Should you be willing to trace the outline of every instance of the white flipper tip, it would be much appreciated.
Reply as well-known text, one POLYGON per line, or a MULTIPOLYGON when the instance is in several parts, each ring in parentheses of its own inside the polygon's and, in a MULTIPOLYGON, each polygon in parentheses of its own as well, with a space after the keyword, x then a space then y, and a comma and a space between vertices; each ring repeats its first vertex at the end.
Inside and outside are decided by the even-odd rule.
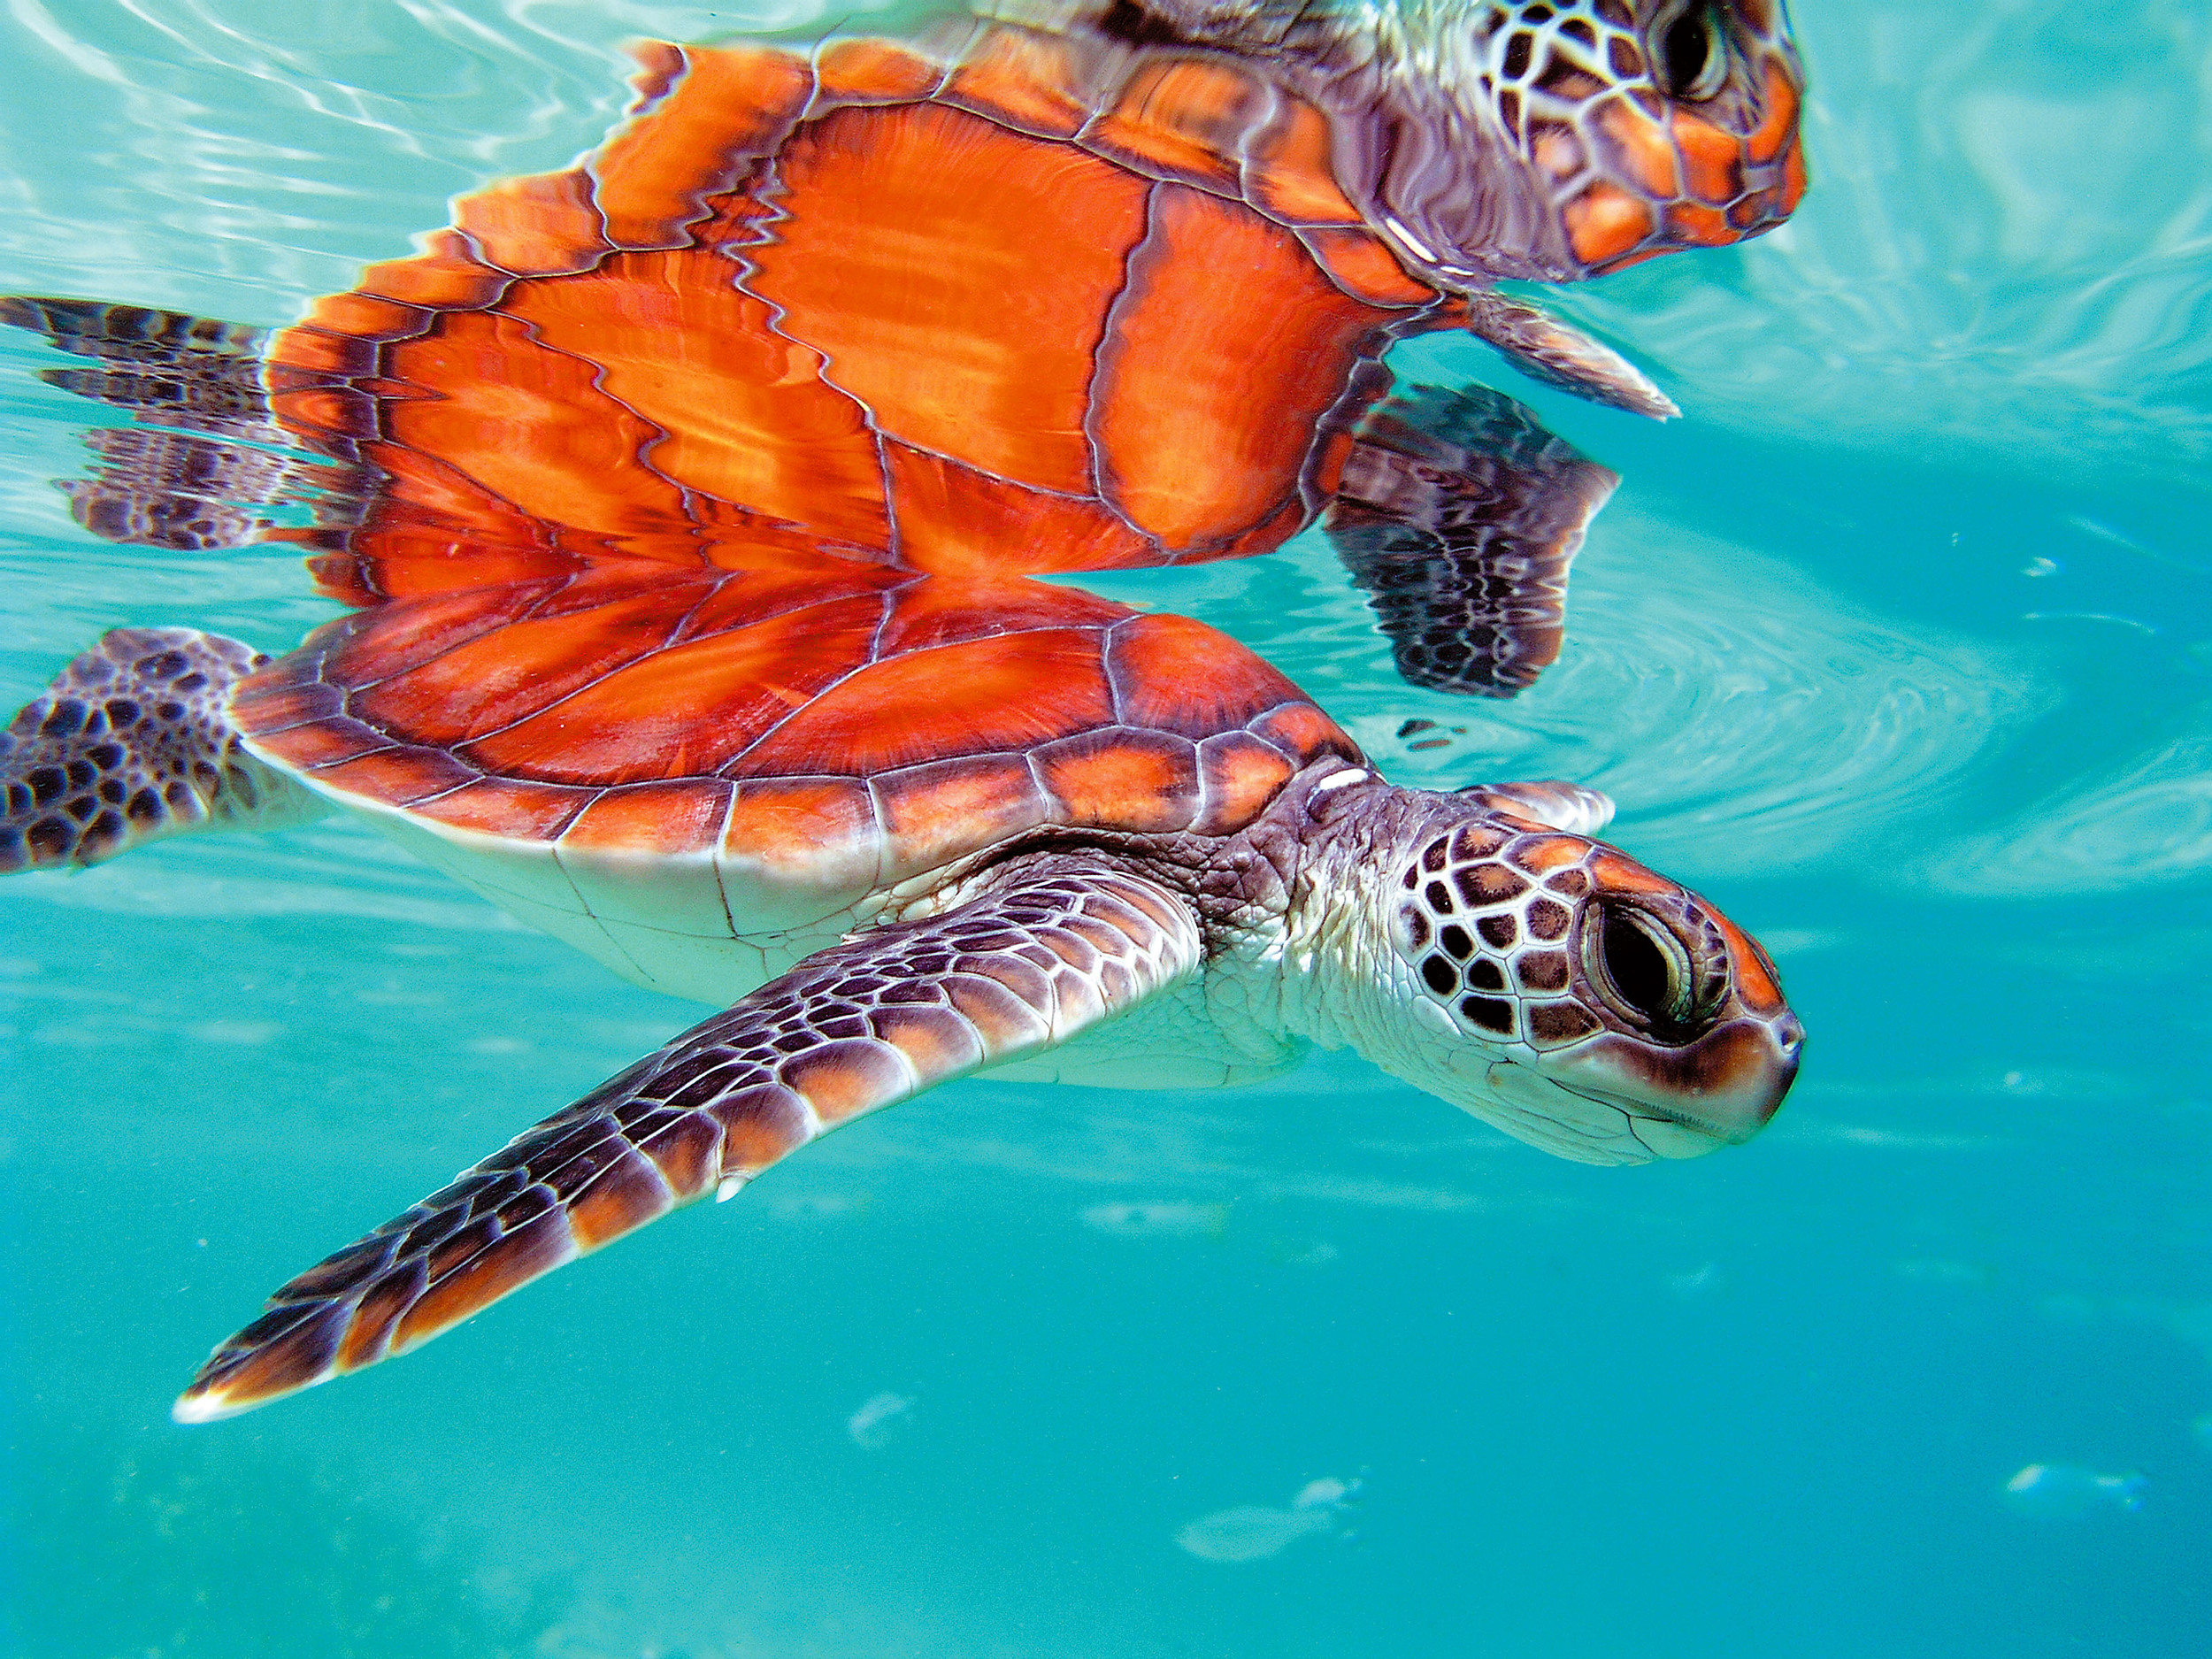
POLYGON ((726 1202, 734 1196, 745 1184, 745 1178, 739 1175, 729 1175, 722 1178, 718 1184, 715 1192, 715 1202, 718 1203, 726 1202))
POLYGON ((180 1396, 173 1404, 170 1414, 173 1421, 180 1425, 190 1425, 216 1421, 239 1415, 251 1409, 251 1403, 234 1402, 220 1393, 212 1392, 196 1395, 189 1394, 180 1396))

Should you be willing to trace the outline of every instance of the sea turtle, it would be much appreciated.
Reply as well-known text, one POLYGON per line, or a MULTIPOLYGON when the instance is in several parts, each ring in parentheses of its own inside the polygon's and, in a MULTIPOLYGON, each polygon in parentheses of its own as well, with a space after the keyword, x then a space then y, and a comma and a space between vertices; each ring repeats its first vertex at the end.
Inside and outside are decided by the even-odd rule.
MULTIPOLYGON (((1198 623, 1025 580, 1021 572, 1253 550, 1226 539, 1129 543, 1055 530, 1055 511, 1123 512, 1110 480, 1079 496, 919 447, 834 381, 845 355, 798 342, 792 296, 764 302, 735 279, 794 243, 797 128, 893 107, 920 121, 969 118, 906 85, 812 115, 833 61, 900 70, 930 59, 868 42, 854 61, 825 48, 777 119, 777 186, 703 196, 699 154, 729 177, 757 168, 725 118, 764 100, 682 102, 714 80, 704 56, 588 170, 463 203, 457 232, 271 343, 192 318, 62 303, 12 302, 8 313, 100 364, 56 377, 166 426, 97 434, 107 476, 74 494, 81 517, 119 539, 220 546, 250 534, 308 541, 325 589, 361 607, 278 661, 196 630, 118 629, 66 668, 0 741, 0 864, 90 863, 152 836, 212 823, 268 826, 342 806, 500 903, 641 982, 727 1007, 277 1294, 268 1313, 218 1349, 175 1408, 184 1421, 225 1416, 417 1345, 536 1275, 709 1191, 724 1196, 825 1129, 965 1072, 1192 1087, 1267 1076, 1314 1043, 1342 1047, 1540 1147, 1596 1164, 1694 1155, 1755 1133, 1794 1077, 1801 1033, 1764 953, 1704 901, 1596 840, 1611 803, 1571 784, 1501 785, 1443 795, 1389 786, 1329 717, 1252 652, 1198 623), (287 494, 317 498, 316 526, 272 529, 253 508, 287 494), (666 243, 576 242, 586 220, 626 238, 657 199, 666 243), (935 470, 938 485, 904 495, 901 465, 935 470), (829 411, 858 406, 856 449, 829 411)), ((1309 473, 1363 480, 1340 539, 1455 551, 1509 643, 1557 624, 1541 603, 1609 479, 1495 396, 1424 389, 1377 406, 1351 356, 1366 419, 1333 435, 1328 459, 1184 455, 1162 499, 1215 499, 1218 477, 1290 474, 1302 522, 1309 473)), ((1217 50, 990 29, 975 38, 1038 50, 1237 68, 1217 50)), ((933 410, 933 437, 1020 431, 1049 419, 962 393, 933 410)), ((1167 346, 1138 343, 1161 403, 1218 396, 1234 365, 1196 353, 1179 392, 1167 346)), ((872 365, 919 397, 932 340, 882 348, 872 365)), ((1146 211, 1225 196, 1150 180, 1146 211)), ((1143 450, 1141 432, 1099 441, 1102 456, 1143 450)), ((1085 422, 1122 404, 1087 391, 1085 422)), ((1076 174, 1091 150, 1055 140, 1076 174)))
MULTIPOLYGON (((1500 278, 1574 280, 1678 249, 1729 242, 1778 224, 1803 192, 1800 72, 1778 0, 1404 0, 1359 7, 1247 0, 1019 1, 1005 20, 949 23, 916 42, 837 38, 811 48, 648 46, 629 122, 579 166, 470 196, 419 256, 378 266, 266 343, 210 332, 202 368, 231 351, 232 383, 208 373, 195 396, 232 411, 267 391, 276 426, 242 433, 386 474, 360 531, 378 538, 379 588, 348 575, 336 502, 325 500, 325 585, 357 603, 481 580, 450 557, 456 534, 499 545, 517 574, 607 552, 695 565, 721 540, 826 548, 937 573, 1094 571, 1268 552, 1323 512, 1413 681, 1455 691, 1509 695, 1552 660, 1581 516, 1567 514, 1528 569, 1503 572, 1459 503, 1409 512, 1405 473, 1346 472, 1356 424, 1390 387, 1382 354, 1410 334, 1467 326, 1545 379, 1651 415, 1674 407, 1617 355, 1494 290, 1500 278)), ((79 503, 89 523, 142 522, 155 537, 202 526, 206 499, 251 496, 268 458, 182 449, 165 472, 136 458, 137 496, 94 485, 79 503), (165 477, 188 506, 143 499, 143 485, 165 477)))

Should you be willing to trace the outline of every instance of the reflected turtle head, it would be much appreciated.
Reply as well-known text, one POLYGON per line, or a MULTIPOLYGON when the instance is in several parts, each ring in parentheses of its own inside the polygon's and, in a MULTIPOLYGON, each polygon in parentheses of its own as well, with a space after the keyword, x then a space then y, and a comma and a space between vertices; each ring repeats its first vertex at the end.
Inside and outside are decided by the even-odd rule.
POLYGON ((1188 41, 1280 63, 1331 111, 1339 179, 1404 257, 1449 287, 1479 287, 1501 278, 1567 281, 1617 270, 1669 250, 1729 244, 1772 228, 1793 212, 1808 182, 1799 130, 1805 81, 1782 0, 1115 0, 1110 15, 1144 20, 1130 38, 1188 41))
POLYGON ((1403 0, 1408 57, 1394 79, 1409 97, 1417 65, 1440 71, 1432 95, 1464 119, 1466 139, 1442 150, 1393 139, 1375 184, 1410 252, 1446 270, 1456 261, 1479 274, 1568 280, 1614 271, 1671 250, 1728 244, 1770 229, 1794 211, 1807 183, 1799 129, 1804 81, 1780 0, 1495 0, 1470 5, 1403 0))
POLYGON ((1784 998, 1771 958, 1711 903, 1594 837, 1613 811, 1606 796, 1568 784, 1486 786, 1449 795, 1393 789, 1383 814, 1393 821, 1373 924, 1387 941, 1376 975, 1385 996, 1348 1034, 1378 1064, 1513 1134, 1566 1157, 1606 1164, 1693 1156, 1752 1138, 1777 1111, 1797 1071, 1803 1029, 1784 998))

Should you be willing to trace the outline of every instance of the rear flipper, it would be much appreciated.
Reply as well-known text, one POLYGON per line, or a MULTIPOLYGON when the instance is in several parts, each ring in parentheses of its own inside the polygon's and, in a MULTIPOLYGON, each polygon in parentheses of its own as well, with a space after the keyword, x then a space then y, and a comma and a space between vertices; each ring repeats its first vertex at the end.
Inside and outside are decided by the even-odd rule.
POLYGON ((263 1317, 217 1348, 173 1408, 180 1422, 228 1416, 415 1348, 537 1277, 712 1191, 721 1197, 830 1128, 950 1079, 1058 1044, 1194 972, 1202 956, 1197 922, 1179 895, 1088 854, 1043 854, 1014 862, 977 898, 927 920, 878 927, 814 956, 524 1134, 407 1212, 280 1288, 263 1317))
POLYGON ((280 504, 311 507, 319 524, 350 525, 357 518, 367 475, 363 469, 300 453, 297 439, 274 421, 262 383, 260 331, 179 313, 65 299, 0 296, 0 321, 42 334, 54 348, 88 361, 90 366, 43 369, 40 378, 65 390, 130 414, 141 426, 93 428, 84 440, 99 464, 91 479, 60 482, 78 524, 111 542, 195 551, 249 546, 278 526, 265 510, 280 504))
POLYGON ((307 789, 245 753, 225 710, 231 687, 268 659, 239 641, 188 629, 116 629, 70 664, 0 734, 0 778, 5 809, 0 812, 0 873, 56 864, 92 865, 142 841, 196 828, 274 828, 319 817, 325 808, 307 789))
POLYGON ((1568 571, 1591 519, 1617 486, 1617 477, 1545 429, 1523 405, 1487 388, 1417 387, 1378 406, 1363 421, 1324 523, 1326 533, 1380 620, 1403 678, 1428 688, 1479 695, 1512 696, 1557 659, 1563 638, 1568 571))

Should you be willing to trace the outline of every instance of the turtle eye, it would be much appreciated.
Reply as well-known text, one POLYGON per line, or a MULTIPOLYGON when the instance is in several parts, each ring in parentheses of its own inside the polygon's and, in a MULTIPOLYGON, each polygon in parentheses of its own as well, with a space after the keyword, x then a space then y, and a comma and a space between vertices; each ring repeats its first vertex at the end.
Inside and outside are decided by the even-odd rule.
POLYGON ((1711 0, 1691 0, 1690 4, 1670 8, 1663 12, 1654 31, 1652 59, 1658 67, 1664 91, 1673 98, 1699 102, 1718 93, 1726 75, 1727 59, 1720 22, 1711 0))
POLYGON ((1690 952, 1661 921, 1627 905, 1601 902, 1585 934, 1584 954, 1591 979, 1605 1002, 1630 1023, 1657 1031, 1678 1031, 1694 1017, 1694 983, 1690 952))

